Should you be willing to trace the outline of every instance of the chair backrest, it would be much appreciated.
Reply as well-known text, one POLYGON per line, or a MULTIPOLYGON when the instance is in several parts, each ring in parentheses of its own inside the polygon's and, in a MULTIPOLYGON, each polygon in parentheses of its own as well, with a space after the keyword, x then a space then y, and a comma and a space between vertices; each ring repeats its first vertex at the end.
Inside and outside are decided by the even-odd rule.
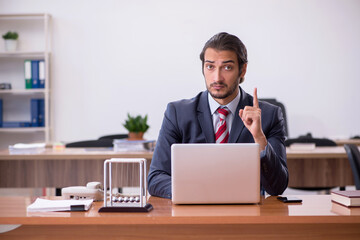
POLYGON ((311 134, 309 133, 303 136, 299 136, 298 138, 294 138, 285 140, 285 145, 288 146, 289 146, 294 143, 315 143, 315 144, 317 147, 322 146, 337 146, 336 142, 335 142, 332 140, 325 138, 313 138, 311 134))
POLYGON ((285 123, 284 122, 285 128, 285 136, 288 137, 289 135, 287 120, 287 116, 286 111, 284 104, 283 105, 280 101, 279 103, 275 98, 263 98, 258 100, 263 101, 265 101, 272 104, 280 107, 282 111, 285 123))
POLYGON ((352 171, 354 177, 355 185, 357 190, 360 190, 360 154, 359 150, 357 146, 353 144, 345 144, 344 147, 346 152, 348 156, 348 158, 352 171))
POLYGON ((121 139, 128 138, 128 134, 116 134, 114 135, 108 135, 100 137, 99 140, 104 139, 114 139, 112 140, 117 139, 121 139))
POLYGON ((111 139, 101 139, 99 140, 90 140, 74 142, 66 144, 66 147, 71 148, 78 148, 95 147, 113 147, 113 140, 111 139))

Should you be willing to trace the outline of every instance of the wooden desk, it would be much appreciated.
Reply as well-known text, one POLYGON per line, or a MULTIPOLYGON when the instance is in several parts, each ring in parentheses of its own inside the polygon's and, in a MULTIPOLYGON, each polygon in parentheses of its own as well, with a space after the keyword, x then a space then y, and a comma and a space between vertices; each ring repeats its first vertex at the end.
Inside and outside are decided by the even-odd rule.
POLYGON ((292 150, 287 147, 287 163, 290 176, 289 183, 289 187, 304 188, 321 188, 354 185, 354 181, 351 168, 348 159, 347 155, 343 147, 318 147, 313 150, 292 150))
MULTIPOLYGON (((39 154, 16 155, 10 154, 8 150, 4 150, 0 151, 0 187, 54 187, 59 188, 77 185, 86 185, 87 182, 96 181, 103 182, 103 166, 104 160, 111 158, 143 158, 147 159, 147 171, 152 157, 152 152, 115 152, 106 148, 93 148, 89 149, 83 148, 69 148, 61 150, 54 150, 50 148, 39 154)), ((139 186, 138 164, 128 164, 125 166, 118 166, 115 170, 118 177, 117 181, 124 186, 139 186)))
MULTIPOLYGON (((70 148, 62 151, 55 151, 51 149, 47 149, 44 153, 32 155, 9 155, 8 150, 0 151, 0 187, 55 187, 60 188, 68 186, 83 185, 91 181, 103 181, 103 160, 114 157, 135 158, 147 158, 148 170, 152 156, 152 152, 116 153, 107 149, 82 149, 70 148)), ((354 185, 353 175, 345 151, 343 147, 319 147, 314 150, 298 151, 287 149, 287 162, 290 174, 289 185, 291 187, 312 188, 319 187, 328 187, 354 185)), ((137 166, 128 164, 126 168, 120 168, 117 175, 120 176, 120 183, 125 186, 138 186, 138 173, 137 166), (131 178, 127 178, 129 172, 133 173, 131 178)))
POLYGON ((151 197, 150 201, 155 209, 149 213, 97 213, 101 203, 95 203, 88 212, 68 212, 26 213, 26 206, 30 204, 32 199, 23 197, 0 197, 0 224, 22 224, 17 229, 0 234, 1 239, 129 239, 205 239, 209 240, 218 239, 358 239, 360 235, 360 213, 353 212, 354 215, 347 215, 347 208, 339 210, 340 205, 330 202, 330 195, 309 195, 305 196, 297 196, 303 199, 303 204, 285 204, 279 201, 274 197, 263 198, 261 205, 202 205, 178 206, 172 205, 170 200, 151 197))

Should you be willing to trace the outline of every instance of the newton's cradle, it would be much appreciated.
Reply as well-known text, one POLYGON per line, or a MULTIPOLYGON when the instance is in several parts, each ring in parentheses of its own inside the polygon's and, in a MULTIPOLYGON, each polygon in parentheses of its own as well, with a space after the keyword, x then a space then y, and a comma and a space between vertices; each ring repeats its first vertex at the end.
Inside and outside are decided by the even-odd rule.
POLYGON ((99 212, 147 212, 152 211, 153 207, 150 203, 147 203, 147 198, 146 172, 146 159, 142 158, 112 158, 104 161, 104 205, 99 210, 99 212), (140 189, 140 194, 137 196, 123 196, 113 195, 112 190, 112 164, 126 164, 129 163, 139 163, 140 189), (109 182, 110 196, 108 201, 107 194, 107 182, 109 182))

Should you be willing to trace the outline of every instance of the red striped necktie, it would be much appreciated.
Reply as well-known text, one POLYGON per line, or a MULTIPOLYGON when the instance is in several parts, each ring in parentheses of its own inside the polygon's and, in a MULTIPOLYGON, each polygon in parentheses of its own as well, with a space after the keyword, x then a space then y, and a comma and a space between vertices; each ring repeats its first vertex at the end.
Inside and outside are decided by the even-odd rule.
POLYGON ((217 125, 217 128, 215 136, 216 143, 228 143, 229 133, 226 122, 226 117, 229 113, 228 109, 226 108, 218 108, 217 111, 219 114, 220 121, 219 122, 217 125))

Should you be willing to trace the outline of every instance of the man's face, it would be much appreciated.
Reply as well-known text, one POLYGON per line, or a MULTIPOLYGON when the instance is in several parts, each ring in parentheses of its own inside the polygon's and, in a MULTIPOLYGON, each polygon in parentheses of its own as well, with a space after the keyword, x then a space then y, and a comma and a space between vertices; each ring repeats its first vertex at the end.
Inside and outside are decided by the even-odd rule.
POLYGON ((209 48, 205 50, 204 59, 204 63, 203 70, 207 89, 212 97, 221 105, 225 105, 233 100, 237 95, 239 90, 238 85, 239 87, 240 78, 244 76, 246 69, 246 65, 244 65, 241 75, 239 75, 239 67, 237 57, 235 52, 226 50, 221 51, 213 48, 209 48))

